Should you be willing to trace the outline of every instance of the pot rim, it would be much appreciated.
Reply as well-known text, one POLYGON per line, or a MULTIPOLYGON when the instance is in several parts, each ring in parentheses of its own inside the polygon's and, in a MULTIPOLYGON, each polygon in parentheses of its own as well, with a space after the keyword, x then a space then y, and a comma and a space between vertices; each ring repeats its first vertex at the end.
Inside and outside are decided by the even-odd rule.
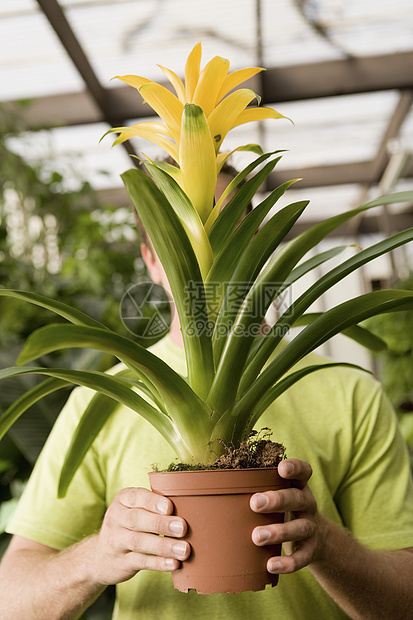
POLYGON ((269 468, 221 469, 169 472, 149 472, 149 477, 152 490, 166 496, 226 494, 241 493, 253 493, 282 488, 289 485, 288 481, 280 477, 278 473, 278 466, 269 468))

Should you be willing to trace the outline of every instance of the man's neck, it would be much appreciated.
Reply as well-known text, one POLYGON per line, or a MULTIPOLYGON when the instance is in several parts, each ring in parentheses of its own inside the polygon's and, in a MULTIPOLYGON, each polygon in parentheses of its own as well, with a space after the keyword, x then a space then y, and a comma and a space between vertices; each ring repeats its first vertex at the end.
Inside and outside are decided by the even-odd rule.
POLYGON ((183 342, 182 331, 181 333, 179 318, 177 314, 175 314, 172 321, 170 328, 169 335, 172 341, 176 344, 182 348, 184 347, 183 342))

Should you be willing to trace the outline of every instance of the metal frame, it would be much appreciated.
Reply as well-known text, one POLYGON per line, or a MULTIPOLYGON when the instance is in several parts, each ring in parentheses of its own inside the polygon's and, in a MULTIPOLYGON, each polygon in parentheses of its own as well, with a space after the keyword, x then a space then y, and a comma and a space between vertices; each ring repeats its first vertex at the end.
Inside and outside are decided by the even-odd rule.
MULTIPOLYGON (((375 157, 372 161, 326 166, 319 168, 306 168, 304 178, 300 183, 300 188, 352 183, 361 184, 365 195, 371 186, 378 183, 389 161, 388 142, 396 138, 413 102, 413 51, 390 55, 358 58, 348 57, 340 60, 287 67, 270 68, 252 81, 251 87, 261 94, 263 105, 291 101, 395 89, 400 92, 400 96, 375 157)), ((74 65, 84 80, 86 88, 84 92, 38 98, 23 113, 23 120, 28 128, 77 125, 104 121, 112 126, 124 125, 128 120, 148 116, 149 109, 139 99, 133 89, 118 87, 109 89, 102 86, 57 0, 36 0, 59 38, 74 65)), ((269 178, 266 189, 271 189, 287 178, 302 177, 303 170, 285 170, 281 172, 274 172, 269 178)), ((261 31, 260 0, 256 0, 257 40, 261 31)), ((405 177, 413 177, 413 164, 404 173, 405 177)), ((123 144, 129 153, 135 154, 131 144, 127 142, 123 144)), ((122 194, 115 190, 112 195, 123 203, 122 194)), ((9 102, 9 106, 15 106, 16 102, 9 102)))

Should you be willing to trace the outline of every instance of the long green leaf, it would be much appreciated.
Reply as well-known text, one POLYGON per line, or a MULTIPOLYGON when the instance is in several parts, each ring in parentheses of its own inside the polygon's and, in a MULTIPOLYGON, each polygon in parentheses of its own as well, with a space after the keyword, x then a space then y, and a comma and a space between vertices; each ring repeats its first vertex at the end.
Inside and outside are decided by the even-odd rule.
MULTIPOLYGON (((218 317, 216 321, 213 338, 214 363, 218 364, 228 336, 231 332, 231 327, 238 312, 247 297, 251 287, 256 279, 263 266, 308 205, 308 201, 301 201, 287 206, 275 214, 258 232, 246 249, 234 271, 231 279, 225 288, 225 297, 220 309, 218 317)), ((252 303, 248 302, 250 304, 248 310, 253 320, 261 322, 252 303)), ((245 352, 251 345, 252 338, 244 340, 245 352)), ((271 299, 267 299, 269 304, 271 299)))
MULTIPOLYGON (((60 476, 58 488, 58 497, 64 497, 71 482, 75 474, 100 431, 119 405, 118 401, 100 392, 96 392, 88 405, 79 421, 69 447, 66 453, 60 476)), ((121 370, 114 377, 128 379, 130 376, 130 370, 121 370)), ((145 386, 138 382, 137 387, 149 396, 151 396, 146 390, 145 386)), ((130 380, 131 385, 136 385, 134 379, 130 380)))
POLYGON ((336 362, 332 363, 318 364, 305 367, 288 375, 283 379, 279 381, 270 389, 266 393, 252 412, 245 411, 236 417, 234 412, 224 414, 214 429, 213 435, 211 439, 219 438, 225 431, 228 432, 228 428, 232 428, 232 434, 229 440, 236 445, 240 441, 246 439, 260 418, 274 401, 297 382, 306 376, 314 372, 328 368, 339 367, 348 367, 365 372, 369 371, 357 365, 343 362, 336 362))
POLYGON ((12 297, 23 301, 27 301, 35 305, 42 307, 55 313, 75 324, 93 327, 106 328, 104 325, 80 311, 68 305, 36 293, 10 289, 0 289, 0 296, 12 297))
MULTIPOLYGON (((119 379, 98 371, 81 371, 64 369, 33 367, 13 367, 0 370, 0 379, 27 374, 41 374, 65 381, 67 383, 81 385, 102 393, 134 410, 147 420, 174 446, 179 437, 170 419, 152 406, 144 399, 133 391, 128 384, 119 379)), ((0 419, 0 439, 10 426, 10 418, 3 421, 3 415, 0 419)))
POLYGON ((268 163, 243 185, 239 189, 233 197, 229 201, 216 219, 209 232, 209 236, 212 248, 215 256, 220 252, 236 227, 248 205, 256 193, 258 189, 273 169, 280 158, 276 158, 268 163))
POLYGON ((170 175, 157 165, 146 162, 145 166, 152 177, 157 183, 174 209, 182 224, 187 234, 197 258, 201 273, 204 279, 206 278, 211 266, 213 262, 213 255, 211 245, 207 234, 205 228, 199 215, 192 203, 176 181, 170 175))
POLYGON ((66 348, 90 348, 105 351, 138 367, 153 383, 158 390, 165 404, 166 409, 184 437, 190 436, 193 443, 198 444, 198 436, 205 436, 209 431, 211 423, 209 416, 210 411, 206 404, 197 396, 183 378, 158 357, 129 339, 105 330, 80 326, 59 324, 42 327, 30 335, 19 358, 19 363, 26 363, 42 355, 66 348))
POLYGON ((222 411, 228 408, 234 400, 240 383, 241 378, 254 336, 250 326, 257 321, 257 308, 262 307, 262 318, 269 304, 263 304, 263 300, 271 301, 268 295, 268 286, 282 289, 282 284, 302 257, 330 233, 339 226, 360 213, 379 205, 400 202, 404 202, 413 196, 413 192, 400 192, 395 194, 384 196, 345 213, 337 215, 322 222, 305 231, 289 242, 274 255, 252 286, 240 309, 228 336, 217 367, 216 375, 207 400, 214 410, 222 411), (241 338, 238 334, 245 334, 241 338))
POLYGON ((195 392, 202 398, 206 395, 211 384, 214 371, 211 338, 203 327, 198 329, 197 321, 193 321, 188 308, 188 299, 191 299, 191 291, 188 290, 192 283, 196 284, 196 303, 204 320, 208 321, 205 297, 200 270, 190 242, 178 217, 166 198, 149 177, 136 168, 123 173, 122 178, 130 197, 152 241, 166 273, 180 320, 184 343, 188 372, 188 382, 195 392))
POLYGON ((296 323, 299 318, 320 296, 345 277, 368 262, 396 248, 413 240, 413 228, 394 235, 359 252, 320 278, 310 287, 287 309, 283 315, 274 325, 260 344, 255 353, 250 359, 241 381, 239 390, 240 394, 251 385, 283 336, 287 327, 296 323))
MULTIPOLYGON (((342 331, 342 334, 348 337, 363 346, 376 353, 381 352, 387 349, 387 345, 384 340, 367 329, 359 325, 354 325, 342 331)), ((303 315, 296 321, 292 327, 308 326, 324 313, 307 313, 303 315)))
POLYGON ((0 418, 0 427, 7 429, 3 432, 6 432, 27 409, 47 395, 70 385, 70 383, 61 379, 49 378, 25 392, 11 405, 3 413, 0 418))
MULTIPOLYGON (((0 289, 0 296, 12 297, 20 300, 29 302, 51 311, 76 325, 94 327, 111 330, 91 317, 71 306, 44 296, 34 293, 10 289, 0 289)), ((141 377, 154 394, 155 388, 146 377, 142 376, 141 377)), ((139 373, 138 369, 132 368, 136 375, 139 373)), ((124 362, 123 358, 121 361, 124 362)))
POLYGON ((119 405, 118 401, 104 394, 97 392, 84 412, 78 424, 66 454, 60 475, 58 486, 58 498, 64 498, 76 472, 80 466, 97 436, 119 405))
POLYGON ((349 245, 341 245, 320 253, 303 262, 293 269, 288 277, 284 281, 281 291, 285 290, 288 287, 306 274, 320 266, 327 261, 335 257, 349 247, 349 245))
MULTIPOLYGON (((71 452, 67 457, 61 475, 61 481, 63 492, 59 497, 64 495, 74 474, 104 423, 115 408, 119 405, 118 401, 98 392, 92 400, 94 404, 99 424, 90 425, 90 413, 91 405, 87 408, 75 433, 76 440, 72 439, 71 452), (84 424, 84 420, 89 415, 89 425, 84 424)), ((2 415, 0 419, 1 434, 6 433, 20 417, 25 412, 34 404, 45 396, 58 390, 73 384, 72 382, 58 378, 50 377, 26 392, 13 403, 2 415)), ((119 372, 119 376, 127 375, 130 371, 119 372)), ((140 386, 140 388, 145 390, 145 386, 140 386)))
POLYGON ((375 291, 347 301, 325 312, 296 336, 262 372, 233 408, 232 415, 243 415, 252 410, 271 387, 300 360, 306 355, 340 332, 372 316, 383 313, 413 308, 413 291, 387 290, 385 291, 375 291))
MULTIPOLYGON (((348 245, 342 245, 318 254, 305 261, 293 269, 280 288, 279 295, 281 295, 289 286, 312 270, 341 253, 345 249, 351 246, 348 245)), ((247 364, 253 358, 264 340, 264 335, 260 334, 255 340, 250 349, 250 354, 247 364)), ((242 378, 240 384, 242 383, 242 378)))
POLYGON ((271 192, 271 194, 248 214, 241 222, 233 233, 229 238, 216 258, 212 267, 208 275, 207 282, 211 282, 228 283, 230 280, 247 246, 257 232, 262 222, 276 202, 297 179, 293 179, 284 183, 271 192))
MULTIPOLYGON (((257 153, 261 155, 248 165, 233 178, 221 195, 221 196, 214 207, 205 225, 205 227, 209 234, 211 228, 221 211, 224 202, 245 178, 249 176, 254 170, 270 157, 274 155, 286 151, 284 150, 278 150, 271 152, 263 153, 261 147, 257 147, 262 151, 257 153)), ((232 152, 239 150, 250 150, 248 146, 259 146, 257 145, 247 145, 244 147, 239 147, 232 152)))

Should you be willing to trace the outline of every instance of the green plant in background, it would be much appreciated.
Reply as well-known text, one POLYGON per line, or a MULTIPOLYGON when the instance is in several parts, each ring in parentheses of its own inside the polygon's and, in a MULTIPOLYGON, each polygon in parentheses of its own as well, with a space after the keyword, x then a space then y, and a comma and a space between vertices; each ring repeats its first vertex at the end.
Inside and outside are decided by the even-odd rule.
POLYGON ((76 470, 100 429, 120 402, 146 418, 171 445, 182 462, 210 464, 227 443, 236 445, 247 437, 267 406, 298 380, 322 366, 312 366, 293 372, 297 361, 341 331, 378 350, 384 343, 356 324, 378 313, 413 308, 413 292, 401 290, 378 291, 351 299, 317 316, 306 311, 329 288, 369 261, 413 239, 412 228, 360 252, 326 273, 289 305, 271 328, 261 330, 268 307, 295 281, 341 251, 340 247, 306 259, 306 255, 333 230, 358 214, 379 205, 413 200, 413 192, 404 192, 380 198, 345 213, 328 218, 284 244, 285 237, 305 209, 309 201, 293 202, 266 219, 276 202, 294 181, 289 181, 274 190, 240 222, 247 205, 280 159, 280 152, 264 153, 258 145, 246 145, 235 150, 249 150, 258 155, 229 185, 215 206, 213 197, 217 175, 230 153, 220 153, 221 142, 230 129, 242 123, 265 118, 281 118, 275 110, 247 107, 255 96, 249 89, 232 90, 258 69, 228 73, 229 62, 216 56, 200 71, 200 44, 190 54, 185 71, 185 84, 171 71, 164 69, 178 96, 155 83, 136 76, 124 76, 123 80, 138 87, 140 93, 162 119, 127 128, 118 128, 118 142, 138 134, 162 145, 175 160, 179 168, 160 162, 144 161, 148 174, 133 168, 121 176, 166 271, 180 321, 189 376, 186 380, 149 351, 70 305, 28 292, 0 290, 0 295, 37 304, 68 320, 69 324, 48 325, 30 335, 19 358, 20 365, 55 351, 87 346, 114 355, 124 364, 124 370, 112 377, 96 371, 18 366, 1 371, 0 378, 42 373, 50 377, 16 401, 0 419, 0 432, 6 432, 31 403, 71 382, 86 386, 96 391, 75 432, 60 478, 59 495, 63 497, 76 470), (288 343, 284 337, 292 325, 307 326, 288 343), (221 211, 225 197, 233 196, 221 211))
MULTIPOLYGON (((126 225, 114 219, 115 210, 113 206, 102 207, 87 182, 77 178, 77 190, 68 190, 63 175, 53 166, 53 154, 28 163, 9 147, 14 137, 24 134, 18 116, 3 107, 0 111, 0 287, 5 288, 17 288, 30 292, 37 292, 67 302, 72 301, 98 318, 118 327, 119 299, 134 277, 134 257, 138 244, 136 239, 125 235, 126 225)), ((51 314, 38 306, 18 303, 14 298, 1 297, 0 302, 0 367, 6 367, 13 363, 31 330, 50 323, 51 314)), ((60 397, 56 395, 33 409, 32 414, 12 430, 10 437, 29 464, 33 464, 68 392, 60 397)), ((49 366, 65 364, 102 369, 112 364, 113 358, 104 359, 103 354, 64 352, 64 355, 56 353, 41 360, 43 365, 49 366)), ((0 408, 4 410, 22 393, 37 383, 40 378, 27 376, 5 382, 0 393, 0 408)), ((130 213, 128 230, 133 219, 130 213)))
MULTIPOLYGON (((107 324, 121 330, 119 323, 119 303, 126 289, 148 275, 139 272, 139 245, 134 229, 133 213, 125 208, 123 218, 113 205, 101 205, 88 183, 75 175, 72 169, 57 169, 52 151, 28 162, 12 149, 14 139, 25 136, 18 112, 12 113, 4 107, 0 107, 0 288, 19 288, 28 292, 37 292, 75 305, 107 324), (75 184, 76 189, 67 189, 75 184)), ((0 443, 0 557, 10 537, 3 532, 7 520, 70 390, 69 385, 32 405, 29 415, 21 417, 0 443)), ((22 303, 12 297, 0 297, 0 369, 12 365, 31 330, 49 324, 54 315, 39 306, 22 303)), ((102 370, 112 365, 114 357, 91 350, 74 350, 53 353, 40 358, 39 365, 50 368, 62 366, 102 370)), ((0 415, 20 397, 42 380, 37 374, 3 380, 0 392, 0 415)), ((86 614, 88 618, 97 618, 96 606, 86 614)), ((111 599, 107 594, 106 603, 111 599)))
MULTIPOLYGON (((410 309, 402 312, 384 314, 370 319, 366 323, 366 327, 372 332, 376 334, 386 342, 387 347, 377 359, 378 363, 378 373, 383 383, 384 388, 399 416, 401 427, 409 448, 413 467, 413 313, 410 309)), ((397 282, 397 287, 413 291, 413 273, 411 275, 397 282)))
MULTIPOLYGON (((22 141, 24 135, 17 117, 11 115, 6 108, 0 108, 0 283, 3 288, 11 286, 28 291, 35 290, 39 293, 73 303, 96 318, 103 320, 113 327, 118 327, 119 302, 127 287, 135 280, 135 259, 139 257, 139 247, 133 225, 133 214, 125 209, 125 215, 120 219, 119 209, 112 205, 101 205, 96 194, 87 181, 79 177, 70 165, 56 170, 53 152, 43 154, 29 163, 11 149, 10 144, 18 135, 22 141)), ((38 307, 17 304, 14 300, 2 298, 1 303, 0 336, 3 344, 18 334, 24 338, 33 328, 50 321, 50 315, 38 307)))

